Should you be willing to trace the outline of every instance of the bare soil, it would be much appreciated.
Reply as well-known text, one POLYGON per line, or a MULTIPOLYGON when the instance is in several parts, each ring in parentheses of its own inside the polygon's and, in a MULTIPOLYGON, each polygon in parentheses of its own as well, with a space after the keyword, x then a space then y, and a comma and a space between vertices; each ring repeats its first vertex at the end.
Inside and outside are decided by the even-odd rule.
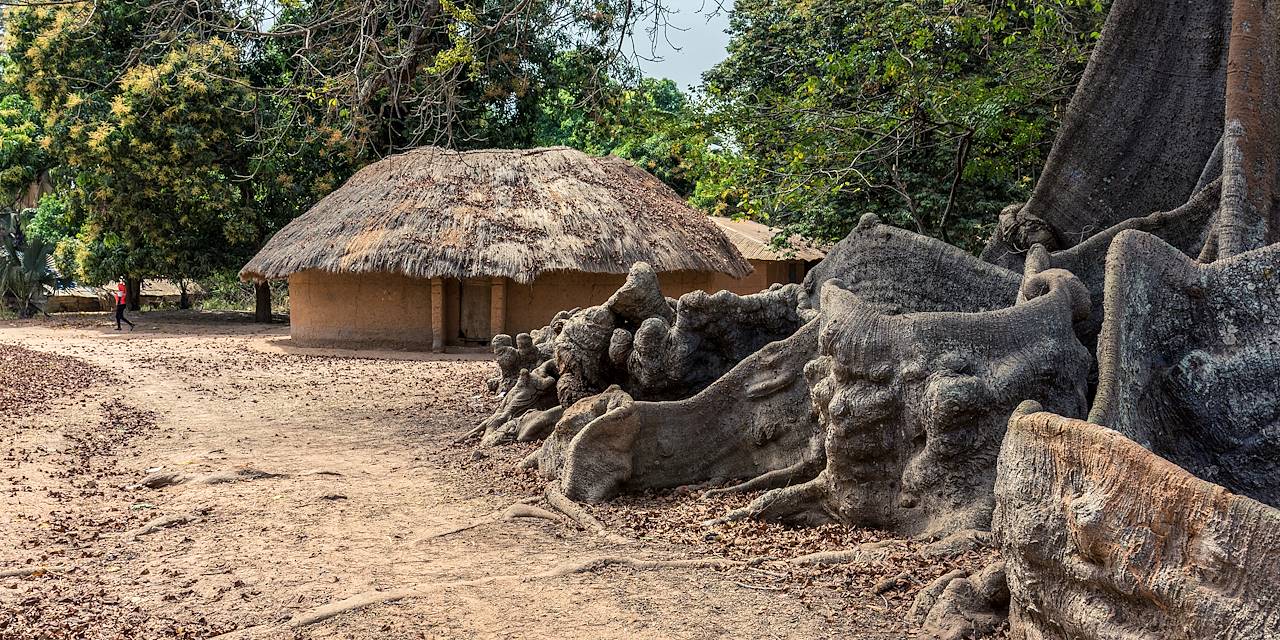
POLYGON ((769 562, 881 539, 879 532, 827 527, 802 531, 750 522, 711 528, 699 524, 750 497, 703 501, 685 491, 634 497, 588 509, 617 536, 603 536, 564 520, 495 517, 515 502, 535 503, 544 486, 535 474, 514 467, 532 448, 521 444, 478 452, 451 442, 486 415, 495 403, 482 384, 494 365, 471 359, 403 360, 299 355, 263 347, 287 334, 287 327, 254 325, 238 314, 141 313, 134 332, 117 333, 105 313, 0 324, 0 542, 0 639, 231 638, 902 638, 914 635, 905 615, 915 591, 951 569, 976 567, 990 558, 976 552, 927 563, 905 542, 885 562, 813 568, 769 562), (735 566, 681 566, 587 562, 602 557, 654 560, 755 560, 735 566))

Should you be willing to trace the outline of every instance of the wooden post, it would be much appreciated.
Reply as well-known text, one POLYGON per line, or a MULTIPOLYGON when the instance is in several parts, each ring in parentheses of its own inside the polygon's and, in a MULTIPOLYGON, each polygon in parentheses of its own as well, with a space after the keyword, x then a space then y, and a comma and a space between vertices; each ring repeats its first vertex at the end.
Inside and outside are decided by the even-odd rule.
POLYGON ((491 286, 490 309, 490 337, 505 333, 506 305, 506 292, 505 279, 500 277, 493 278, 491 286))
POLYGON ((445 336, 444 311, 445 307, 443 278, 431 278, 431 306, 432 352, 440 353, 444 352, 445 336))

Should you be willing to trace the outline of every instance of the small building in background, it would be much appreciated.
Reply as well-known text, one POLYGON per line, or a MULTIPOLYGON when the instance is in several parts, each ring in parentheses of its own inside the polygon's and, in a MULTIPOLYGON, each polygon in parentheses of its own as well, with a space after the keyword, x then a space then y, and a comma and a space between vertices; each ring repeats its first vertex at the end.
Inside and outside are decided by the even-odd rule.
POLYGON ((80 285, 68 285, 56 288, 47 296, 42 306, 43 310, 47 313, 72 312, 99 312, 107 309, 109 302, 109 293, 105 288, 80 285))
MULTIPOLYGON (((42 305, 45 313, 70 312, 92 312, 113 310, 115 306, 114 297, 117 287, 113 284, 100 287, 73 284, 59 287, 47 295, 42 305)), ((164 307, 178 308, 181 300, 182 288, 179 283, 166 279, 142 280, 139 301, 140 307, 144 309, 164 307)), ((196 282, 187 281, 187 292, 190 303, 194 304, 204 295, 204 291, 196 282)))
POLYGON ((742 295, 761 291, 776 283, 800 283, 810 267, 825 258, 825 251, 799 237, 793 236, 780 245, 774 243, 774 239, 778 234, 778 229, 750 220, 737 220, 721 217, 711 217, 753 268, 753 272, 744 278, 716 277, 710 284, 710 290, 726 289, 742 295))
POLYGON ((484 345, 496 334, 529 331, 545 325, 559 310, 601 304, 623 283, 630 267, 639 260, 653 265, 666 295, 676 297, 691 290, 724 288, 714 283, 748 277, 753 269, 719 225, 689 206, 662 181, 617 157, 595 157, 564 147, 523 150, 454 151, 426 146, 373 163, 278 232, 239 273, 243 280, 289 279, 291 338, 304 346, 379 346, 441 350, 447 345, 484 345))

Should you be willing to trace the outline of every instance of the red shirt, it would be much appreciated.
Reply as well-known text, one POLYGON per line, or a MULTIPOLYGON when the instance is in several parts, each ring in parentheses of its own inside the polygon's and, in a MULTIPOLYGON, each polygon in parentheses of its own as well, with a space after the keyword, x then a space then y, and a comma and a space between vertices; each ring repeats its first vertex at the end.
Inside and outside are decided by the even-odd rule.
POLYGON ((127 298, 126 291, 124 285, 120 285, 115 295, 117 304, 122 305, 126 304, 127 298))

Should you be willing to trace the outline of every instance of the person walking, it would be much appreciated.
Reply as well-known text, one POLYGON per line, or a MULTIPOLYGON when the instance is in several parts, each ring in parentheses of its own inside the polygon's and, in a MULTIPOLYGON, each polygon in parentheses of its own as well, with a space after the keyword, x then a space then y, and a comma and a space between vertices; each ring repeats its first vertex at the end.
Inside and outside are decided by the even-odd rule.
POLYGON ((124 316, 126 305, 128 301, 126 284, 122 280, 118 285, 115 295, 116 301, 115 313, 116 325, 116 331, 122 330, 121 322, 128 324, 131 332, 134 328, 134 324, 124 316))

